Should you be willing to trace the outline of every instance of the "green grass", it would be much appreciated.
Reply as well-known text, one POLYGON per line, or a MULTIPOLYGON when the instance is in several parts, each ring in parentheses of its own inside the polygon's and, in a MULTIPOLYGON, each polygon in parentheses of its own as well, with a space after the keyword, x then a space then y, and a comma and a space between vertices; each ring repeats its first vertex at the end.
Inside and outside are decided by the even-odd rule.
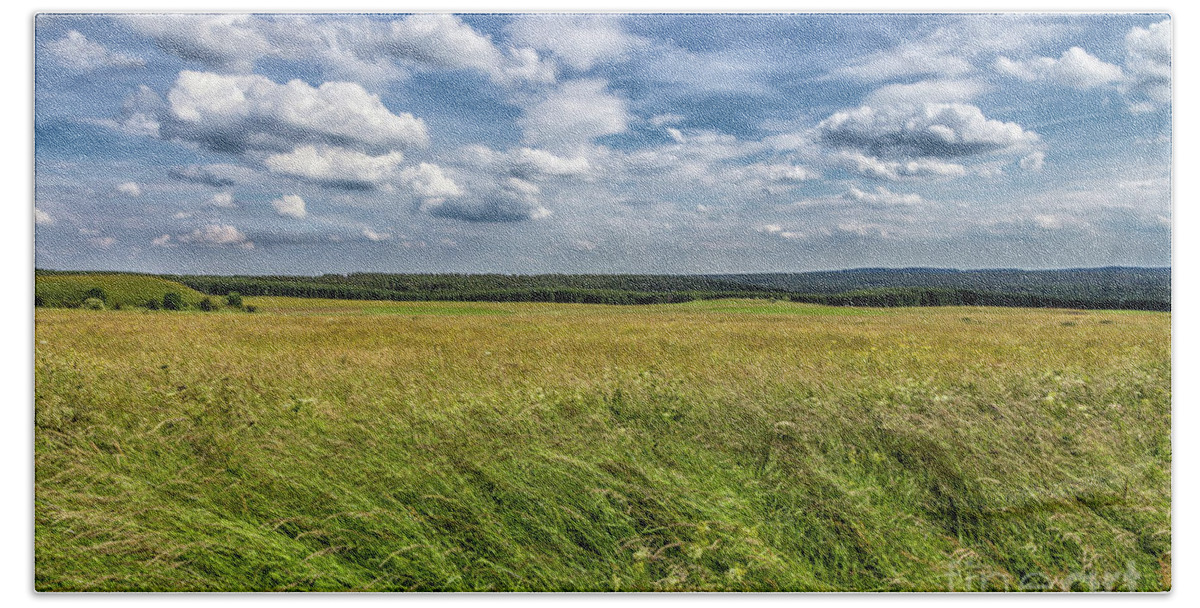
POLYGON ((262 311, 253 315, 38 309, 35 322, 35 586, 40 590, 795 590, 1170 589, 1171 386, 1170 314, 976 308, 892 309, 845 315, 802 304, 728 301, 656 306, 416 303, 375 315, 382 303, 246 298, 262 311))
POLYGON ((36 277, 35 294, 45 306, 76 308, 82 303, 90 289, 97 288, 103 289, 107 296, 109 307, 119 304, 126 307, 144 306, 149 299, 156 299, 161 302, 165 293, 175 292, 180 294, 187 305, 196 305, 205 295, 179 283, 152 276, 109 273, 92 274, 62 274, 40 275, 36 277))

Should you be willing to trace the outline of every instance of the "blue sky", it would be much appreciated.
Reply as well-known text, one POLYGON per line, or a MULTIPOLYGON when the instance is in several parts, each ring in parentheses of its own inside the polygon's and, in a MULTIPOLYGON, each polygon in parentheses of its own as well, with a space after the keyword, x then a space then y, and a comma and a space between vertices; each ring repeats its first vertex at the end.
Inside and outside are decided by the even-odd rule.
POLYGON ((41 15, 35 23, 35 251, 37 267, 203 273, 444 272, 758 272, 875 266, 1008 267, 1032 268, 1171 264, 1171 24, 1165 15, 426 15, 41 15))

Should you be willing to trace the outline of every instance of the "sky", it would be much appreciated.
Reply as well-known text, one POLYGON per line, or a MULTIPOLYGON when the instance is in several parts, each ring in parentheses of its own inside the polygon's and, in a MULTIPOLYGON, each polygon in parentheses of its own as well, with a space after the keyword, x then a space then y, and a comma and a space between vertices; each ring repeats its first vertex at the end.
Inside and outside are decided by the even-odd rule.
POLYGON ((688 273, 797 271, 862 267, 1041 268, 1171 265, 1171 21, 1163 14, 971 14, 720 15, 716 14, 39 15, 35 25, 35 265, 40 268, 231 274, 309 274, 355 272, 601 272, 688 273))

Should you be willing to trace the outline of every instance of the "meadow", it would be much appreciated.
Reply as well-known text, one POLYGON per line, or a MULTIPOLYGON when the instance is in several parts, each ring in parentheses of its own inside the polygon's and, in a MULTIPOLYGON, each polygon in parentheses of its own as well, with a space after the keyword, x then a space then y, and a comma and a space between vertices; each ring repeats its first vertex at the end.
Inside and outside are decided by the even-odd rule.
POLYGON ((606 591, 737 590, 769 591, 1165 590, 1171 587, 1171 313, 968 307, 862 309, 766 300, 716 300, 641 306, 476 302, 402 302, 246 297, 257 313, 39 308, 35 314, 35 586, 42 591, 184 590, 207 591, 295 590, 414 591, 553 590, 606 591))

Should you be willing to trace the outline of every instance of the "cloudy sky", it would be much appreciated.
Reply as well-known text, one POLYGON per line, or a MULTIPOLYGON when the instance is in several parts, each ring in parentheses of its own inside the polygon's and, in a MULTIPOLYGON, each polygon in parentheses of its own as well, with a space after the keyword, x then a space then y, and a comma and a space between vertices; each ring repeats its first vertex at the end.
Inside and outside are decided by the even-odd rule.
POLYGON ((421 272, 728 272, 793 271, 870 266, 1011 267, 1033 268, 1171 264, 1171 23, 1165 15, 421 15, 41 15, 35 23, 35 255, 38 268, 228 273, 421 272))

